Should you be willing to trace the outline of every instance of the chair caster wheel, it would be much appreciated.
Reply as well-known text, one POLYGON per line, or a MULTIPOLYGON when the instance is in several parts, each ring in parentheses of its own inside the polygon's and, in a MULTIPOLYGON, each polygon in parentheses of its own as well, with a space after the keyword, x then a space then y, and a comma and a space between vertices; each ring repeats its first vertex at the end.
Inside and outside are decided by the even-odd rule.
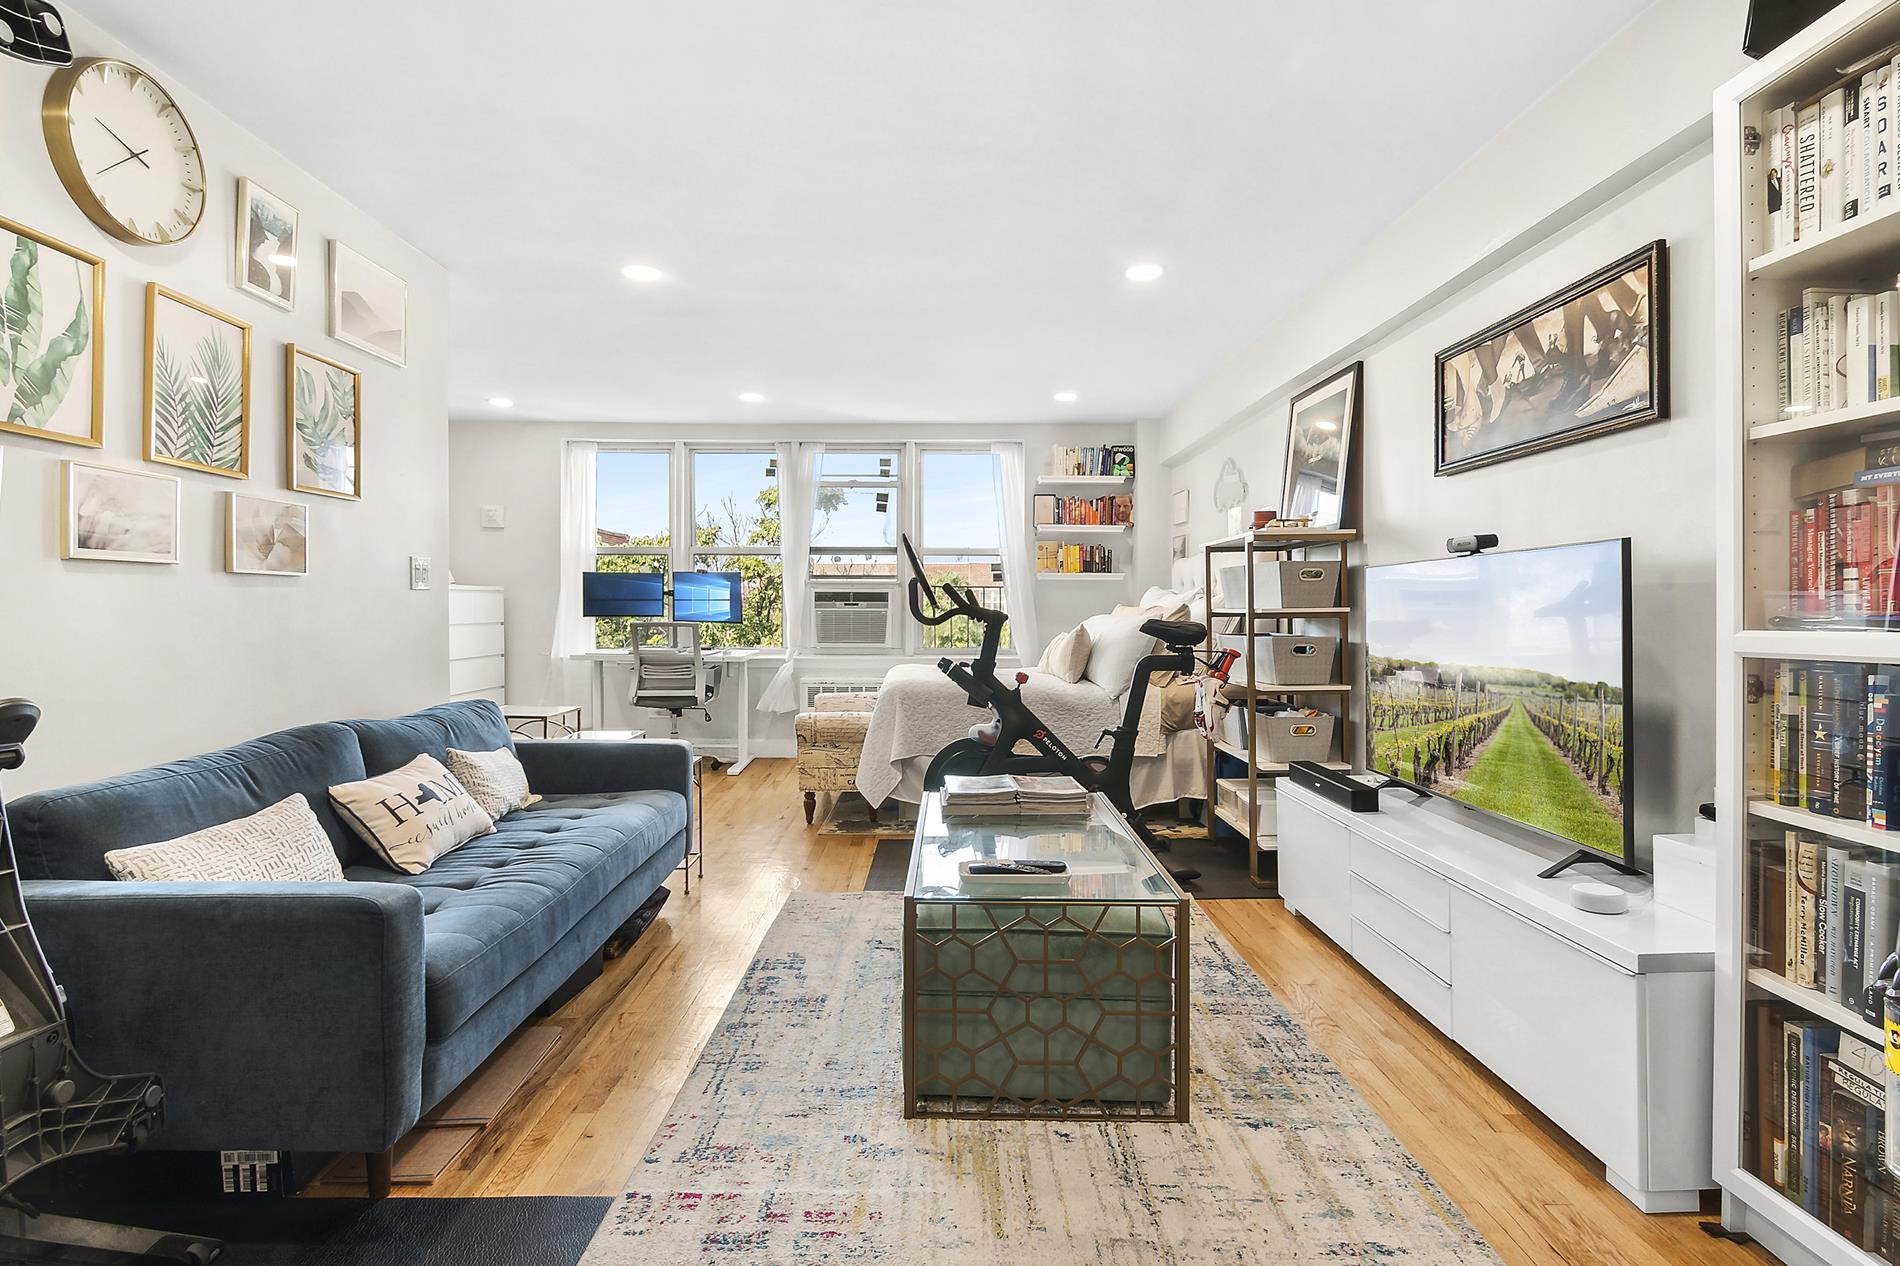
POLYGON ((710 757, 705 757, 705 762, 708 768, 714 772, 718 772, 724 769, 730 762, 722 759, 710 757))

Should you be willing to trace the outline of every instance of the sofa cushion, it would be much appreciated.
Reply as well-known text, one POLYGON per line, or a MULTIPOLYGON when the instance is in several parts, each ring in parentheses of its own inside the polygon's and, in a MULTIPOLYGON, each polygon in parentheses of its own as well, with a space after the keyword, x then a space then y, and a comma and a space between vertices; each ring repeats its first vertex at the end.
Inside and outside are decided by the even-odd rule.
POLYGON ((254 814, 170 840, 110 851, 104 857, 115 878, 124 881, 175 882, 343 882, 343 871, 306 798, 299 793, 254 814))
POLYGON ((364 770, 369 776, 381 775, 409 763, 417 756, 425 753, 446 764, 448 750, 489 751, 514 745, 498 705, 486 698, 440 704, 397 718, 347 720, 340 723, 354 731, 359 742, 364 770))
POLYGON ((365 771, 357 736, 342 724, 324 723, 289 729, 217 751, 94 782, 21 797, 8 803, 8 814, 23 879, 112 879, 105 852, 171 839, 254 814, 295 794, 303 794, 344 866, 366 855, 366 849, 338 817, 327 796, 330 785, 363 778, 365 771))
POLYGON ((687 826, 687 803, 676 791, 643 791, 602 795, 554 795, 500 820, 494 833, 469 842, 418 875, 400 875, 376 865, 353 866, 345 873, 350 880, 407 884, 422 893, 427 1037, 432 1042, 452 1032, 552 947, 626 877, 687 826))

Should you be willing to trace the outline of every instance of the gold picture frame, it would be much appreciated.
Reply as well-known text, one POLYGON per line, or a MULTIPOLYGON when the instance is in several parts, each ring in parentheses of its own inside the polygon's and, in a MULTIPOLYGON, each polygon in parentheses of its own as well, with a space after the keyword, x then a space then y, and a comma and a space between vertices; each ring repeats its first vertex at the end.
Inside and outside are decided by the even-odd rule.
MULTIPOLYGON (((84 378, 91 396, 87 431, 64 431, 7 420, 13 415, 17 391, 11 348, 6 349, 4 369, 0 371, 0 431, 88 448, 103 448, 105 262, 100 258, 17 222, 0 217, 0 238, 9 235, 16 240, 0 253, 0 287, 5 287, 11 275, 11 261, 22 239, 70 258, 77 264, 90 269, 90 282, 77 285, 81 299, 89 298, 91 309, 85 351, 90 357, 89 373, 84 378)), ((43 337, 49 341, 74 323, 62 322, 43 329, 43 337)), ((63 401, 78 376, 70 375, 63 401)), ((43 355, 51 349, 44 344, 35 350, 43 355)))
POLYGON ((362 376, 359 370, 287 342, 285 384, 287 487, 294 492, 351 500, 362 499, 362 376), (300 401, 300 368, 311 374, 301 382, 306 388, 300 401), (323 381, 316 379, 316 366, 323 367, 323 381), (300 359, 314 364, 300 367, 300 359))
POLYGON ((143 404, 145 460, 236 479, 249 479, 252 327, 248 323, 153 281, 146 288, 145 370, 143 404), (188 349, 181 343, 196 333, 196 345, 188 349), (160 334, 161 319, 177 323, 160 334), (229 342, 237 340, 235 356, 229 342))

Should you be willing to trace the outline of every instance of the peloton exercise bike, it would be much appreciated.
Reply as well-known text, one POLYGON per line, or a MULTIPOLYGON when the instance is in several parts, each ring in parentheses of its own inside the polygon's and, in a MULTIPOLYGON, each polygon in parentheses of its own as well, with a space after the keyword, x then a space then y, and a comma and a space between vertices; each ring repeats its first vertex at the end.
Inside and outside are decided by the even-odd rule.
MULTIPOLYGON (((977 659, 964 663, 944 656, 937 667, 964 691, 971 706, 990 710, 994 718, 938 752, 925 773, 924 790, 941 790, 946 775, 1067 774, 1088 790, 1103 793, 1147 848, 1162 853, 1170 845, 1155 836, 1133 803, 1130 782, 1137 732, 1151 676, 1161 672, 1194 673, 1202 664, 1194 649, 1206 638, 1206 627, 1200 622, 1147 620, 1140 630, 1162 642, 1167 650, 1145 655, 1137 662, 1119 726, 1104 730, 1096 742, 1111 740, 1109 753, 1078 756, 1038 718, 1020 693, 1028 674, 1018 671, 1009 685, 996 678, 995 666, 1007 613, 982 606, 969 587, 947 578, 933 586, 906 534, 902 544, 913 574, 908 586, 908 605, 913 616, 925 626, 936 627, 962 616, 982 626, 983 636, 977 659)), ((1239 653, 1222 649, 1208 661, 1208 675, 1224 681, 1239 653)), ((1185 868, 1170 871, 1178 881, 1196 880, 1201 872, 1185 868)))

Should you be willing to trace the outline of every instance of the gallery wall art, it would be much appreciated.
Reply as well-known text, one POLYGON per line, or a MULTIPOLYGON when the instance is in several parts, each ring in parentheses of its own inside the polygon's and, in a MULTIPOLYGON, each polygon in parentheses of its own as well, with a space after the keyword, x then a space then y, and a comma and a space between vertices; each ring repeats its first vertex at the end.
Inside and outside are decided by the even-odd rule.
POLYGON ((288 576, 308 575, 309 504, 233 492, 227 494, 226 533, 226 570, 234 574, 288 576))
POLYGON ((1282 518, 1308 518, 1315 529, 1338 529, 1346 523, 1352 445, 1356 428, 1363 363, 1356 362, 1296 395, 1290 403, 1288 439, 1280 512, 1282 518))
POLYGON ((376 264, 343 243, 331 241, 328 299, 329 334, 338 340, 398 366, 406 365, 407 353, 408 290, 401 278, 376 264))
POLYGON ((287 483, 292 491, 349 499, 361 498, 361 374, 352 368, 290 344, 286 346, 287 483))
POLYGON ((148 283, 146 304, 145 423, 145 459, 234 478, 249 477, 250 377, 251 327, 246 323, 159 284, 148 283))
POLYGON ((1448 475, 1668 417, 1666 242, 1657 240, 1439 353, 1436 359, 1437 421, 1435 474, 1448 475))
POLYGON ((0 430, 89 447, 100 447, 103 439, 103 314, 105 267, 100 258, 9 220, 0 219, 0 430))
POLYGON ((237 287, 259 299, 286 310, 294 308, 301 257, 300 214, 297 208, 246 177, 238 180, 235 244, 235 271, 237 287))
POLYGON ((62 559, 170 564, 178 564, 182 482, 177 477, 154 472, 125 469, 71 459, 61 464, 62 559))

